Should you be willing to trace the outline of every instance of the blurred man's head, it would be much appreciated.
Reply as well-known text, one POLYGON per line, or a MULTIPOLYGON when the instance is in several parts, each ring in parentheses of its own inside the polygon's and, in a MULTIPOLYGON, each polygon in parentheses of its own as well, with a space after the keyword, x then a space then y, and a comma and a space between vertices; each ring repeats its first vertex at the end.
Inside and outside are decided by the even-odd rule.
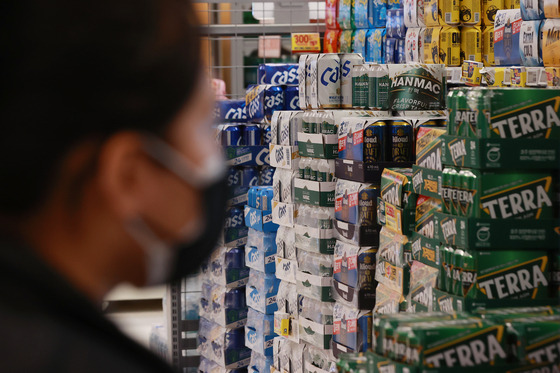
POLYGON ((150 235, 159 240, 151 245, 173 244, 179 237, 196 238, 203 226, 205 184, 197 181, 208 167, 207 161, 218 153, 211 130, 209 117, 213 104, 213 97, 201 63, 199 42, 192 7, 187 1, 169 0, 122 0, 68 1, 8 0, 0 5, 0 39, 2 54, 0 114, 3 127, 0 139, 0 179, 2 183, 0 195, 0 212, 4 235, 27 242, 81 287, 85 276, 104 276, 105 289, 122 280, 144 285, 151 275, 146 256, 146 242, 141 242, 136 223, 141 220, 150 235), (186 165, 187 177, 182 177, 173 170, 186 165))

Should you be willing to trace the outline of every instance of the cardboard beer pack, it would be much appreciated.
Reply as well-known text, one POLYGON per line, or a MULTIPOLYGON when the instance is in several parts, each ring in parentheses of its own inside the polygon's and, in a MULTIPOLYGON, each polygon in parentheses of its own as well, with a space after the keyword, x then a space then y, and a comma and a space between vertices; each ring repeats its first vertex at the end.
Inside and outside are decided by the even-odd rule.
POLYGON ((376 202, 379 195, 379 188, 371 184, 366 184, 340 179, 338 179, 336 184, 335 197, 335 218, 336 220, 359 226, 364 225, 373 226, 377 225, 376 218, 377 206, 376 202))
POLYGON ((519 52, 520 38, 520 32, 522 20, 520 9, 510 9, 508 10, 498 10, 494 25, 494 44, 495 62, 496 66, 503 66, 520 65, 522 64, 520 51, 519 52))
POLYGON ((415 206, 415 202, 416 196, 413 192, 412 183, 412 170, 409 168, 385 168, 382 174, 380 189, 380 195, 382 199, 396 206, 405 208, 415 206))
POLYGON ((442 170, 441 152, 442 140, 442 136, 444 136, 446 132, 446 128, 431 128, 423 127, 418 130, 416 140, 416 164, 420 167, 435 170, 442 170))
POLYGON ((551 67, 556 67, 560 65, 560 19, 546 19, 541 26, 541 33, 542 37, 541 41, 542 49, 542 55, 544 66, 551 67))

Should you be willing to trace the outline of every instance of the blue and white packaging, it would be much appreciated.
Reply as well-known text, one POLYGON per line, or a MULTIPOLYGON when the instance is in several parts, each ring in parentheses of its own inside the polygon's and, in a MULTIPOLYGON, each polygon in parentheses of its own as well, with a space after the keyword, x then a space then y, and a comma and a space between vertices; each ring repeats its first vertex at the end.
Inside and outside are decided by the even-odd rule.
POLYGON ((277 232, 279 225, 273 222, 272 210, 262 210, 248 206, 245 206, 245 225, 250 228, 263 232, 277 232))
POLYGON ((276 240, 276 233, 266 233, 250 229, 247 244, 245 248, 245 264, 250 268, 258 270, 267 273, 275 273, 276 266, 275 261, 277 251, 276 240))
POLYGON ((522 18, 524 21, 535 20, 541 20, 545 18, 544 11, 544 0, 520 0, 520 9, 522 18))
POLYGON ((519 44, 519 48, 523 65, 527 67, 536 67, 543 66, 541 39, 541 33, 542 21, 538 20, 534 21, 523 21, 521 25, 519 44))
POLYGON ((296 111, 300 110, 300 106, 299 99, 300 101, 299 90, 299 86, 287 86, 285 89, 285 110, 290 111, 296 111))
POLYGON ((401 9, 403 8, 403 4, 402 0, 388 0, 388 9, 401 9))
POLYGON ((221 122, 247 122, 246 104, 245 100, 218 100, 216 103, 214 114, 215 119, 221 122))
POLYGON ((201 294, 200 305, 200 316, 208 320, 210 320, 221 326, 233 329, 243 327, 247 323, 248 309, 245 300, 245 288, 227 289, 221 285, 205 283, 201 294))
POLYGON ((494 44, 495 66, 513 66, 522 64, 521 55, 519 48, 520 42, 520 33, 522 21, 521 14, 519 9, 512 9, 508 10, 499 10, 496 15, 494 26, 494 44))
POLYGON ((306 347, 306 344, 294 342, 282 337, 276 337, 274 340, 274 345, 273 349, 274 353, 274 368, 280 372, 299 373, 303 373, 303 353, 306 347))
POLYGON ((245 266, 244 260, 245 256, 243 248, 236 248, 220 247, 215 249, 207 260, 202 265, 202 274, 206 280, 230 288, 235 288, 243 286, 247 284, 249 275, 249 268, 245 266))
POLYGON ((368 0, 354 0, 354 21, 356 29, 367 29, 369 26, 369 16, 368 11, 369 5, 368 0))
POLYGON ((201 355, 208 359, 213 361, 223 368, 230 369, 240 369, 249 365, 251 354, 251 350, 245 347, 244 328, 234 329, 227 329, 201 317, 199 331, 199 344, 198 349, 201 355))
POLYGON ((352 5, 353 1, 346 1, 340 0, 339 3, 338 21, 341 29, 346 30, 352 29, 352 22, 353 9, 352 5))
MULTIPOLYGON (((214 362, 202 356, 200 358, 200 363, 198 368, 198 372, 203 373, 246 373, 245 368, 239 369, 226 369, 220 366, 214 362)), ((189 373, 189 371, 186 372, 189 373)))
POLYGON ((267 357, 253 350, 251 355, 251 359, 250 364, 248 368, 248 373, 271 373, 271 368, 273 365, 273 357, 267 357))
POLYGON ((276 86, 285 85, 299 85, 298 70, 298 64, 274 63, 268 64, 261 64, 259 69, 261 73, 261 76, 259 76, 259 84, 266 85, 272 85, 276 86))
POLYGON ((387 12, 387 21, 386 25, 387 33, 387 37, 390 38, 405 39, 406 33, 407 28, 404 21, 404 9, 389 9, 387 12))
POLYGON ((253 309, 250 309, 248 314, 247 323, 245 327, 245 345, 255 351, 265 356, 272 356, 273 350, 273 339, 276 335, 274 332, 274 315, 267 315, 259 312, 253 309))
POLYGON ((269 314, 273 314, 278 308, 276 301, 276 298, 280 281, 272 274, 268 274, 252 269, 251 268, 248 283, 246 287, 246 302, 249 307, 262 313, 269 314))
POLYGON ((385 64, 385 55, 386 33, 386 28, 375 28, 377 29, 368 30, 367 39, 366 62, 372 63, 376 63, 385 64))
POLYGON ((262 121, 265 117, 265 94, 266 86, 262 85, 251 85, 247 88, 246 95, 246 108, 247 116, 248 120, 253 121, 262 121))
POLYGON ((354 53, 357 53, 363 55, 361 56, 365 56, 367 52, 367 41, 366 43, 368 29, 358 29, 360 30, 356 30, 355 34, 354 45, 354 53))
POLYGON ((387 0, 369 0, 368 14, 369 24, 369 28, 381 28, 385 27, 386 23, 387 7, 387 0))

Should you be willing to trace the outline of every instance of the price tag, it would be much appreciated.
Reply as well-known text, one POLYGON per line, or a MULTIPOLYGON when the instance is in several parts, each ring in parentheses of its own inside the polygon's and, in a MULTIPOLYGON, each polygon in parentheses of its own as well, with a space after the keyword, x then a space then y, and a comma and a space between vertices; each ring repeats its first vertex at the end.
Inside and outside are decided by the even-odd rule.
POLYGON ((292 33, 292 52, 298 53, 299 52, 306 52, 304 53, 313 52, 321 52, 320 33, 292 33))

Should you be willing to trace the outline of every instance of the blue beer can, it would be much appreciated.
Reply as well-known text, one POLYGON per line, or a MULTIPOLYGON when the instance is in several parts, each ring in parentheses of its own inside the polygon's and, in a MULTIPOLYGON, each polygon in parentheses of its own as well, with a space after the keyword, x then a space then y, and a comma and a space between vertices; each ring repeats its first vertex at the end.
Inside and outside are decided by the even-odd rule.
POLYGON ((228 190, 231 190, 236 187, 241 186, 243 179, 243 174, 242 170, 238 168, 233 167, 228 170, 227 182, 228 190))
POLYGON ((243 167, 243 186, 246 187, 258 186, 259 176, 259 172, 258 167, 254 166, 249 166, 251 167, 243 167))
POLYGON ((239 125, 227 125, 222 129, 221 136, 221 141, 223 146, 240 146, 244 145, 243 138, 243 134, 241 129, 239 125))
POLYGON ((396 63, 399 64, 405 64, 406 62, 405 47, 405 40, 403 39, 397 39, 396 46, 396 55, 395 53, 396 59, 396 63))
POLYGON ((225 256, 225 267, 228 269, 240 269, 245 266, 244 259, 245 254, 244 253, 244 247, 236 247, 238 248, 233 248, 226 251, 225 256))
POLYGON ((387 38, 386 40, 385 55, 385 63, 390 64, 395 64, 396 62, 395 54, 396 54, 397 39, 391 38, 387 38))
POLYGON ((246 100, 217 100, 214 115, 214 119, 218 122, 224 123, 225 122, 234 122, 243 123, 247 121, 246 100))
POLYGON ((262 80, 259 80, 260 84, 264 84, 277 86, 290 85, 299 85, 299 80, 298 69, 299 65, 294 63, 290 64, 280 63, 273 63, 269 64, 263 64, 262 80))
POLYGON ((273 142, 272 139, 273 134, 272 133, 272 129, 270 125, 263 125, 261 131, 262 131, 262 135, 263 145, 268 145, 272 143, 273 142))
POLYGON ((261 145, 262 134, 261 133, 261 129, 258 125, 254 124, 246 124, 244 127, 243 135, 244 141, 244 145, 249 146, 256 146, 261 145))
POLYGON ((264 109, 265 117, 270 119, 275 111, 284 110, 284 91, 282 87, 276 86, 268 86, 265 90, 264 100, 264 104, 265 108, 264 109))
POLYGON ((257 197, 259 190, 260 192, 260 187, 254 186, 250 188, 248 192, 248 206, 252 207, 253 208, 257 208, 257 197))
POLYGON ((295 111, 300 110, 299 99, 299 87, 297 86, 287 86, 285 92, 285 110, 291 111, 295 111))
POLYGON ((267 84, 265 83, 266 79, 266 68, 265 64, 261 64, 258 66, 257 75, 257 80, 258 84, 267 84))
POLYGON ((225 228, 238 228, 243 227, 245 226, 244 221, 244 212, 241 208, 237 207, 233 207, 228 210, 225 224, 225 228))
POLYGON ((272 210, 272 200, 274 195, 272 187, 261 187, 256 194, 256 204, 255 208, 266 211, 268 211, 272 210))
POLYGON ((262 186, 272 186, 273 182, 273 179, 276 168, 268 166, 264 166, 261 168, 260 175, 260 180, 259 185, 262 186))
POLYGON ((245 298, 245 288, 237 288, 228 290, 225 294, 224 308, 229 309, 242 309, 246 307, 245 298))

